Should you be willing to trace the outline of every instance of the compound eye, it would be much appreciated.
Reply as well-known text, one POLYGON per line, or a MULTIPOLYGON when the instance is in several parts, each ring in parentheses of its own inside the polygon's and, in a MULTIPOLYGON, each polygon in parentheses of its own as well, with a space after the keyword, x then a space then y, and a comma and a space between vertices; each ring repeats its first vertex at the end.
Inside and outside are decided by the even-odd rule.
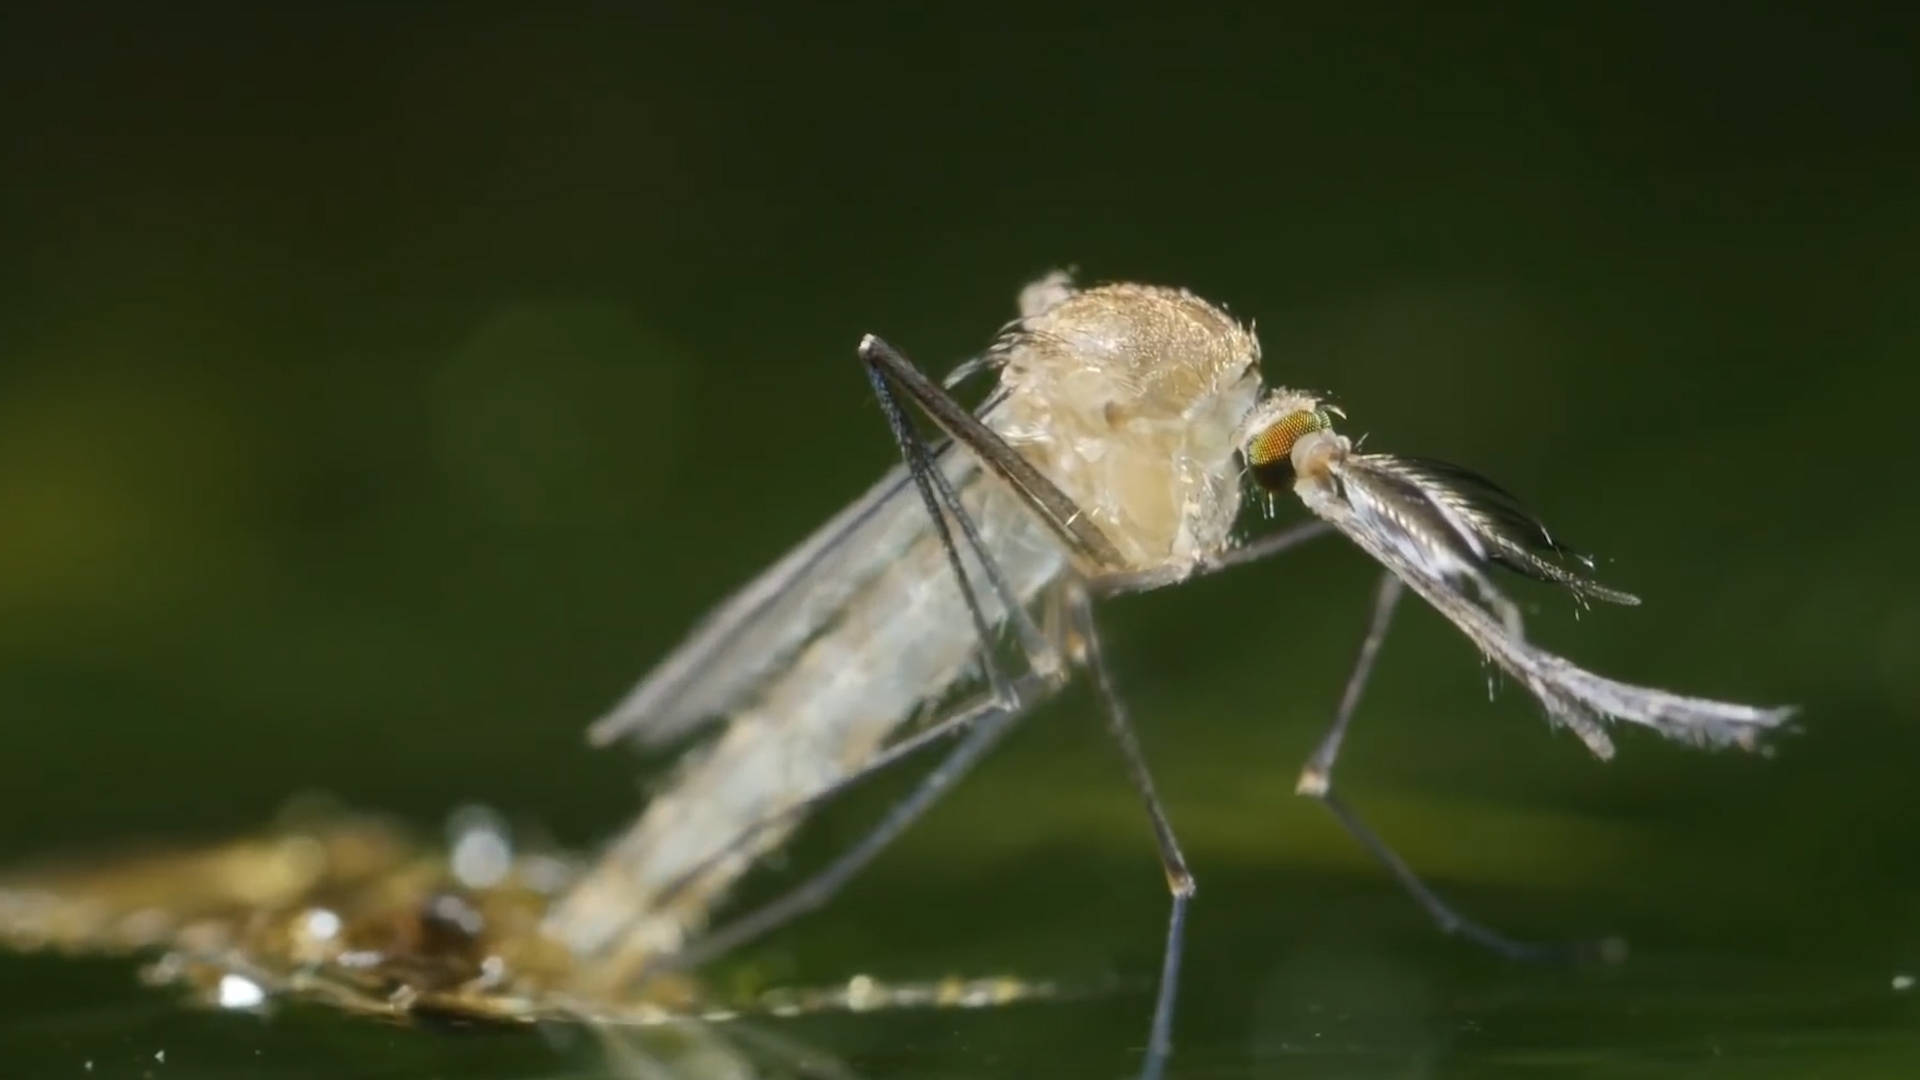
POLYGON ((1307 434, 1328 429, 1332 423, 1326 409, 1317 408, 1310 410, 1299 410, 1283 415, 1249 439, 1243 451, 1245 460, 1259 485, 1270 490, 1284 489, 1293 483, 1293 469, 1290 454, 1295 443, 1307 434))

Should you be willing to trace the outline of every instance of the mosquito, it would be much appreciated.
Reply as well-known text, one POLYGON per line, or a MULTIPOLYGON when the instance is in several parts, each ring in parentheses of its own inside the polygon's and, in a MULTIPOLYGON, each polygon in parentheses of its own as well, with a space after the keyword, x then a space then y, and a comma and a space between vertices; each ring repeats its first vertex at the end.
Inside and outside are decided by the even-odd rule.
POLYGON ((1056 272, 1021 291, 1017 314, 985 351, 937 383, 881 337, 866 335, 856 352, 903 461, 879 482, 712 612, 589 732, 596 745, 625 739, 656 748, 714 728, 634 822, 548 913, 543 929, 616 984, 702 964, 826 902, 978 762, 1015 723, 1086 670, 1151 829, 1172 900, 1141 1076, 1157 1080, 1169 1057, 1186 919, 1196 881, 1155 787, 1095 623, 1096 600, 1179 584, 1282 553, 1322 534, 1340 533, 1384 567, 1363 644, 1326 733, 1302 770, 1296 790, 1322 803, 1444 929, 1516 958, 1545 952, 1462 916, 1433 892, 1334 792, 1333 767, 1403 590, 1419 594, 1601 759, 1612 755, 1608 722, 1627 721, 1692 744, 1751 748, 1792 711, 1708 700, 1606 679, 1532 644, 1494 572, 1505 570, 1558 585, 1584 601, 1639 602, 1588 577, 1590 567, 1493 482, 1450 464, 1362 451, 1335 428, 1345 415, 1320 395, 1264 385, 1256 335, 1219 307, 1183 289, 1124 283, 1082 287, 1056 272), (791 890, 732 921, 709 925, 730 887, 823 801, 876 772, 937 745, 946 755, 855 844, 791 890), (1315 519, 1251 542, 1235 539, 1247 508, 1291 491, 1315 519), (950 393, 965 381, 993 378, 980 406, 965 408, 950 393), (945 437, 930 442, 912 410, 931 420, 945 437))

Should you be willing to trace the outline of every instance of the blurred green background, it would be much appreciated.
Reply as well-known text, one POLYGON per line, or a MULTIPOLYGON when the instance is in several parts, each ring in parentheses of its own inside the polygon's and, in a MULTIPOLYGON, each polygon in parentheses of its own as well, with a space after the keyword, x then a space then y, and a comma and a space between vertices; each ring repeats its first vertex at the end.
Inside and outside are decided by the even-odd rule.
MULTIPOLYGON (((1647 605, 1574 619, 1561 597, 1529 591, 1537 636, 1607 674, 1806 711, 1772 758, 1700 754, 1630 731, 1603 767, 1509 686, 1491 704, 1473 652, 1426 610, 1402 619, 1341 766, 1350 800, 1462 907, 1523 936, 1625 932, 1636 954, 1611 971, 1513 968, 1444 938, 1291 782, 1333 706, 1365 618, 1373 572, 1342 544, 1106 609, 1112 651, 1200 882, 1176 1076, 1897 1076, 1920 1067, 1920 1010, 1890 980, 1919 966, 1920 585, 1912 403, 1920 386, 1920 133, 1913 27, 1863 10, 1734 15, 1713 4, 1438 11, 1417 3, 1278 5, 1230 16, 1118 3, 937 13, 857 4, 761 12, 681 6, 364 5, 33 11, 0 15, 0 643, 0 861, 156 838, 214 837, 259 826, 292 794, 315 789, 434 828, 448 808, 474 799, 587 846, 631 815, 652 762, 585 748, 581 730, 717 599, 861 489, 893 456, 851 348, 873 330, 940 370, 984 345, 1029 277, 1067 263, 1089 278, 1181 283, 1259 322, 1270 379, 1334 392, 1370 445, 1470 464, 1512 487, 1647 605)), ((1136 1060, 1166 903, 1148 832, 1082 688, 1051 706, 836 904, 736 960, 797 983, 1009 972, 1131 989, 987 1013, 833 1016, 778 1027, 870 1076, 1119 1076, 1136 1060)), ((0 956, 0 1074, 217 1076, 532 1076, 593 1074, 591 1042, 396 1030, 299 1009, 272 1020, 190 1014, 117 964, 0 956)), ((777 888, 870 822, 897 782, 836 805, 755 889, 777 888)))

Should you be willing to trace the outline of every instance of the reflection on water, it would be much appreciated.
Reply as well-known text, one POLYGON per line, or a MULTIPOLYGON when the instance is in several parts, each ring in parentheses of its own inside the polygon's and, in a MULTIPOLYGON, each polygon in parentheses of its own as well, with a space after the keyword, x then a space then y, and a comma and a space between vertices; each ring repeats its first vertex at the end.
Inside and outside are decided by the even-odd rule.
POLYGON ((832 1058, 751 1022, 831 1011, 982 1008, 1056 995, 1051 985, 999 978, 893 985, 860 975, 828 989, 769 988, 733 1004, 717 1002, 688 977, 663 972, 617 987, 538 930, 549 906, 580 874, 583 861, 556 850, 516 850, 501 819, 475 806, 454 814, 446 845, 426 845, 392 821, 302 805, 272 830, 224 844, 66 863, 0 877, 0 944, 24 952, 137 957, 143 981, 157 987, 183 986, 204 1007, 255 1014, 288 1001, 329 1005, 351 1014, 436 1027, 570 1025, 592 1037, 615 1074, 628 1077, 843 1076, 847 1071, 832 1058))
MULTIPOLYGON (((0 957, 6 984, 37 996, 36 1008, 0 1025, 0 1046, 23 1071, 0 1075, 224 1076, 726 1077, 1120 1076, 1135 1066, 1148 978, 1089 994, 1006 978, 895 984, 858 975, 823 991, 768 990, 751 969, 722 973, 723 995, 683 979, 656 979, 628 998, 597 996, 531 934, 544 903, 577 867, 564 852, 515 848, 493 816, 468 809, 455 816, 449 844, 427 843, 385 819, 306 810, 255 836, 210 846, 46 866, 0 878, 0 940, 25 955, 0 957), (87 961, 87 954, 135 957, 151 988, 137 986, 129 960, 87 961)), ((1673 932, 1701 916, 1686 896, 1666 896, 1654 910, 1619 912, 1640 948, 1624 966, 1509 965, 1433 934, 1388 881, 1227 866, 1210 876, 1195 934, 1175 1076, 1494 1076, 1554 1073, 1648 1076, 1898 1076, 1920 1064, 1914 928, 1883 920, 1822 927, 1811 921, 1777 936, 1747 935, 1736 913, 1720 943, 1704 924, 1682 945, 1673 932)), ((994 954, 1087 977, 1066 987, 1097 987, 1071 948, 1126 949, 1131 926, 1138 973, 1152 969, 1153 889, 1109 891, 1103 871, 1080 906, 1035 908, 1031 926, 997 916, 993 941, 900 948, 931 957, 994 954)), ((1463 900, 1535 927, 1593 927, 1622 895, 1453 884, 1463 900)), ((906 903, 929 943, 968 932, 959 880, 880 880, 885 906, 906 903)), ((819 956, 859 956, 879 900, 852 895, 848 918, 821 920, 819 956)), ((1037 865, 1006 878, 1058 898, 1075 890, 1060 872, 1037 865)))

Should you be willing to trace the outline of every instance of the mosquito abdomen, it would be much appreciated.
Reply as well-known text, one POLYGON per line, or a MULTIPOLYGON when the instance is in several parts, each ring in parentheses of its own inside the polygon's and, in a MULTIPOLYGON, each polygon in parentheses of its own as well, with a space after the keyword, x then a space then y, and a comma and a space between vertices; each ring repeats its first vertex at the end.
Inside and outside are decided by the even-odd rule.
MULTIPOLYGON (((710 747, 695 753, 593 870, 556 906, 547 930, 580 955, 657 956, 676 950, 757 856, 783 840, 801 815, 755 831, 750 842, 716 859, 753 827, 780 816, 874 757, 895 729, 927 701, 942 699, 967 673, 978 651, 977 636, 938 539, 929 526, 894 563, 851 598, 837 619, 764 685, 752 704, 732 717, 710 747)), ((1015 596, 1027 603, 1066 569, 1066 559, 1050 531, 998 482, 976 474, 960 495, 1015 596)), ((1006 614, 987 589, 975 588, 989 621, 998 625, 1006 614)), ((902 511, 924 514, 917 502, 902 511)))

